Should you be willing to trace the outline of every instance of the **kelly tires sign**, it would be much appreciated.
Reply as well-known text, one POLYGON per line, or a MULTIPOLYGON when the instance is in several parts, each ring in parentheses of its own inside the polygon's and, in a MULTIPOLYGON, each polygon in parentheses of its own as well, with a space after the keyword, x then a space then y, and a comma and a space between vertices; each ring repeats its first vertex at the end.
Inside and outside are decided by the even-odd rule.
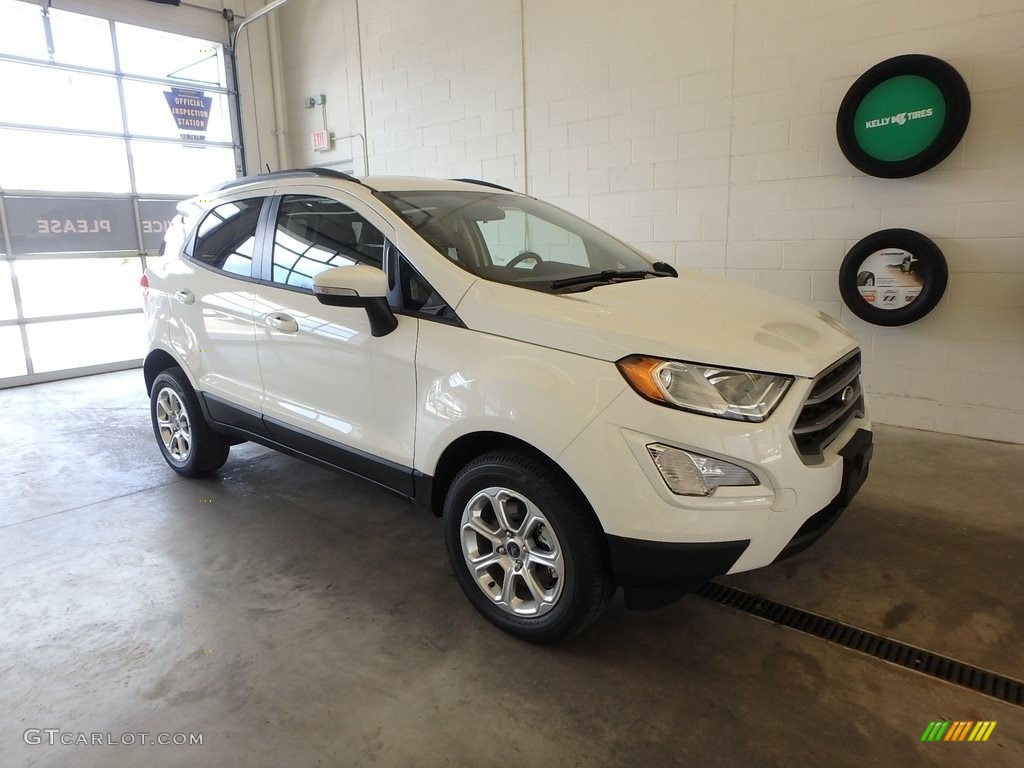
POLYGON ((841 296, 852 312, 865 321, 879 326, 901 326, 925 317, 938 303, 946 290, 948 276, 947 264, 941 251, 935 243, 920 233, 905 229, 890 229, 874 233, 859 242, 847 253, 840 270, 839 283, 841 296))
POLYGON ((885 178, 903 178, 924 172, 944 160, 956 147, 964 135, 970 118, 971 102, 968 88, 960 74, 948 63, 930 56, 913 54, 901 56, 876 64, 856 81, 842 102, 837 120, 837 137, 843 153, 854 166, 868 175, 885 178))

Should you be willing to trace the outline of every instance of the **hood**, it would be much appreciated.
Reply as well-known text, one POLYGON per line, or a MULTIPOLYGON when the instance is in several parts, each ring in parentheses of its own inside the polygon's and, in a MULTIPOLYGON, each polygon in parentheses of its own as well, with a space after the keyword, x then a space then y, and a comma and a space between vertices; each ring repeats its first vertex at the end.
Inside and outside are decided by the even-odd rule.
POLYGON ((457 312, 468 328, 612 362, 634 353, 721 366, 812 378, 858 345, 855 339, 836 325, 823 319, 817 309, 737 283, 682 269, 678 278, 652 278, 599 286, 578 293, 550 294, 479 279, 472 285, 458 305, 457 312))

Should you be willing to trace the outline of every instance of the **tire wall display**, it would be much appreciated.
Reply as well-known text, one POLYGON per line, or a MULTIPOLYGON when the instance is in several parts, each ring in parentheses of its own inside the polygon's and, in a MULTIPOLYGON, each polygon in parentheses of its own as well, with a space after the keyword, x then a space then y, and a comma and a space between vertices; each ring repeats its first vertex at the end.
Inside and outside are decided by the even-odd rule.
POLYGON ((946 290, 948 275, 947 264, 941 251, 933 241, 918 232, 905 229, 887 229, 870 235, 859 242, 846 254, 839 273, 840 292, 845 303, 854 314, 867 322, 882 326, 901 326, 918 320, 935 308, 946 290))
POLYGON ((903 178, 923 173, 941 162, 957 147, 965 132, 971 115, 971 100, 968 87, 957 70, 941 59, 921 54, 909 54, 886 60, 872 67, 857 80, 846 95, 839 110, 836 129, 839 145, 849 162, 864 173, 880 178, 903 178))

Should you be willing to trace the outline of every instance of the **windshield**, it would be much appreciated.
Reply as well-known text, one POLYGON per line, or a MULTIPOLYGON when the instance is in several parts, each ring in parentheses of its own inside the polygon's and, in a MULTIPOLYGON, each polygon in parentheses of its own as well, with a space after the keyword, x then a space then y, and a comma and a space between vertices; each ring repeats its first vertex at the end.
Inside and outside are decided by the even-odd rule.
POLYGON ((376 192, 378 196, 442 255, 474 274, 486 279, 531 289, 554 292, 571 287, 580 290, 601 282, 641 278, 651 273, 652 264, 646 257, 594 226, 554 206, 526 196, 497 192, 443 190, 428 191, 376 192), (594 274, 595 280, 572 280, 594 274), (611 277, 608 272, 622 273, 611 277))

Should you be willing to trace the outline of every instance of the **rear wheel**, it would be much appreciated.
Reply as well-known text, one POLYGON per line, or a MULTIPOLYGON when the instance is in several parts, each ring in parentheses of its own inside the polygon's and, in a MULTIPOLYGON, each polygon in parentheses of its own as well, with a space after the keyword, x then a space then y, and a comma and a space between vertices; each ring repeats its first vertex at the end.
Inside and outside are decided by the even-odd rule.
POLYGON ((567 480, 545 462, 525 452, 512 450, 489 453, 469 463, 455 478, 447 494, 444 511, 444 530, 449 559, 460 585, 472 604, 493 624, 515 636, 535 642, 551 642, 580 632, 597 618, 615 590, 604 545, 603 534, 585 500, 567 480))
POLYGON ((212 431, 204 418, 196 395, 181 369, 173 368, 157 374, 151 390, 151 417, 155 436, 165 460, 174 471, 189 477, 199 477, 216 471, 227 461, 231 445, 226 438, 212 431))

